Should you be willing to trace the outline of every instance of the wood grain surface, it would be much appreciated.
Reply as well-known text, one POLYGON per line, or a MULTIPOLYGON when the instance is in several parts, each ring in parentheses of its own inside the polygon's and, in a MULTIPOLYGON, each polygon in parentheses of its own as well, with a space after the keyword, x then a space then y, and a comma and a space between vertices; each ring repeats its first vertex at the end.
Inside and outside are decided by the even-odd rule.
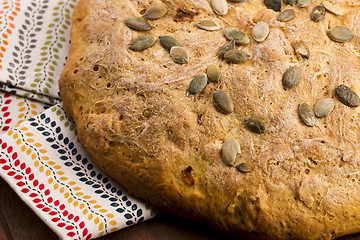
MULTIPOLYGON (((167 214, 163 214, 152 219, 128 228, 124 229, 118 231, 100 238, 98 240, 186 240, 215 240, 220 239, 233 240, 235 239, 225 236, 202 224, 167 214)), ((46 240, 59 239, 56 235, 16 194, 5 181, 0 178, 0 240, 46 240)), ((360 235, 353 235, 337 240, 360 240, 360 235)))

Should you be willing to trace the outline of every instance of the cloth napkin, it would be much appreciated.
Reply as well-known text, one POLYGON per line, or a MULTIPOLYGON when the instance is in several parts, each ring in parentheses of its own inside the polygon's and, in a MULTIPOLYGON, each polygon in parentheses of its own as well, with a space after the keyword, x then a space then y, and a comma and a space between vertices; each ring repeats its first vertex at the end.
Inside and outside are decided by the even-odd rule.
POLYGON ((92 239, 151 218, 155 215, 156 210, 144 202, 131 196, 92 163, 91 158, 78 141, 75 124, 67 117, 62 106, 58 86, 58 80, 64 66, 70 42, 71 15, 77 0, 0 0, 0 175, 15 191, 21 198, 61 239, 92 239))

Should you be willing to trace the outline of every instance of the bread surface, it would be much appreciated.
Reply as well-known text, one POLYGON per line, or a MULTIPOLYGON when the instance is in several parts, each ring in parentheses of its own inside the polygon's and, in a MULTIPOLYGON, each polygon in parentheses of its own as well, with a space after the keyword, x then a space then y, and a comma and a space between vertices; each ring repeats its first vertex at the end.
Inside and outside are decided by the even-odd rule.
POLYGON ((360 94, 360 4, 354 0, 333 1, 345 14, 341 17, 328 12, 323 20, 315 22, 310 19, 310 11, 323 1, 314 0, 305 8, 283 4, 282 10, 293 8, 297 16, 286 23, 276 20, 279 13, 267 8, 262 0, 248 0, 243 3, 229 3, 229 12, 223 17, 214 13, 208 0, 123 1, 115 0, 79 0, 72 18, 72 37, 68 59, 60 81, 60 89, 65 109, 75 122, 81 143, 93 157, 93 162, 131 193, 166 211, 203 221, 224 232, 242 237, 246 231, 252 236, 268 239, 330 239, 349 234, 360 232, 360 126, 359 108, 346 106, 335 97, 334 89, 342 83, 360 94), (145 33, 130 29, 124 22, 126 17, 142 15, 149 7, 163 3, 168 10, 165 16, 157 20, 148 20, 154 28, 147 32, 157 36, 172 35, 189 54, 189 63, 180 65, 174 62, 167 51, 157 41, 154 46, 140 52, 131 51, 128 46, 132 40, 145 33), (250 44, 237 46, 251 56, 242 64, 230 64, 216 56, 219 48, 227 42, 222 30, 229 26, 239 28, 249 36, 250 44), (299 116, 298 107, 303 101, 313 107, 322 98, 334 98, 336 107, 328 116, 316 119, 314 127, 306 126, 299 116), (246 174, 223 162, 221 153, 223 142, 233 136, 241 145, 241 154, 236 163, 250 163, 255 167, 246 174), (209 82, 201 93, 188 97, 186 93, 190 82, 197 74, 205 73, 209 64, 217 64, 222 71, 219 83, 209 82), (230 94, 234 104, 234 113, 223 114, 214 107, 212 95, 217 88, 230 94), (333 42, 327 35, 327 31, 337 26, 346 26, 356 35, 352 41, 344 43, 333 42), (296 65, 302 69, 301 79, 296 87, 285 91, 281 79, 287 69, 296 65), (265 41, 258 43, 251 36, 252 27, 261 20, 269 24, 270 32, 265 41), (253 116, 261 117, 266 125, 266 131, 260 134, 249 131, 243 120, 253 116), (310 49, 310 59, 297 57, 291 44, 301 39, 310 49), (212 19, 222 27, 220 31, 203 31, 194 24, 205 19, 212 19))

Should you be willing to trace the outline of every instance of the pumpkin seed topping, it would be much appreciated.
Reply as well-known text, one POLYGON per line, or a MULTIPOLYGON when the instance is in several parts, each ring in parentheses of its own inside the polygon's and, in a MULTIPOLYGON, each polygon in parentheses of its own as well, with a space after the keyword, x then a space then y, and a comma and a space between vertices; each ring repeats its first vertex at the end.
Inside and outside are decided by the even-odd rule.
POLYGON ((339 16, 343 16, 344 14, 343 10, 338 6, 337 5, 332 3, 328 1, 324 1, 323 3, 322 1, 322 4, 327 11, 339 16))
POLYGON ((242 163, 236 166, 236 169, 241 172, 244 173, 248 173, 254 170, 254 165, 251 163, 244 163, 246 162, 242 163))
POLYGON ((230 27, 226 27, 224 30, 224 34, 227 39, 231 41, 232 40, 234 40, 236 44, 248 44, 250 41, 249 37, 243 32, 236 28, 230 27))
POLYGON ((228 4, 226 0, 211 0, 211 6, 214 11, 217 15, 223 16, 227 14, 228 12, 228 4))
POLYGON ((282 0, 264 0, 264 5, 265 3, 266 7, 275 11, 280 11, 282 3, 282 0))
POLYGON ((293 42, 291 45, 293 48, 298 59, 304 58, 308 59, 310 55, 310 51, 307 45, 302 41, 295 41, 297 42, 293 42))
POLYGON ((314 126, 315 122, 315 114, 313 109, 306 103, 301 103, 299 106, 299 114, 304 123, 308 126, 314 126))
POLYGON ((252 30, 252 35, 254 39, 258 42, 261 42, 265 40, 269 34, 269 27, 267 23, 262 21, 261 21, 254 26, 252 30))
POLYGON ((295 11, 292 9, 289 9, 285 10, 279 14, 277 19, 281 22, 286 22, 294 18, 295 16, 295 11))
POLYGON ((162 46, 168 51, 170 51, 172 47, 176 46, 180 46, 180 45, 177 40, 173 37, 169 36, 159 36, 159 39, 162 46))
POLYGON ((286 2, 292 6, 294 6, 297 2, 297 0, 286 0, 286 2))
POLYGON ((359 96, 350 88, 347 86, 343 85, 339 85, 335 90, 335 93, 340 101, 344 104, 350 107, 355 107, 359 106, 360 102, 359 96))
POLYGON ((232 166, 234 165, 237 159, 240 155, 241 153, 241 149, 240 145, 236 139, 232 137, 230 138, 228 138, 224 143, 222 147, 222 159, 225 164, 232 166))
POLYGON ((215 22, 211 20, 204 20, 202 21, 201 21, 197 23, 196 24, 197 27, 204 30, 209 31, 215 31, 220 29, 220 25, 215 22))
POLYGON ((167 8, 165 6, 161 5, 160 6, 156 6, 152 7, 146 11, 146 13, 142 16, 148 19, 153 20, 158 19, 164 16, 167 12, 167 8))
POLYGON ((175 63, 182 64, 188 63, 189 59, 186 49, 182 47, 178 46, 173 46, 170 50, 170 55, 175 63))
POLYGON ((321 5, 317 5, 319 6, 315 6, 312 11, 310 15, 312 20, 315 22, 318 22, 322 20, 325 16, 326 12, 325 8, 321 5))
POLYGON ((327 33, 330 39, 336 42, 342 43, 345 42, 350 41, 354 38, 354 34, 351 31, 351 30, 345 27, 341 26, 338 26, 334 28, 329 30, 327 33))
POLYGON ((333 110, 335 105, 335 101, 331 98, 326 98, 317 102, 314 108, 314 112, 316 116, 321 118, 326 116, 333 110))
POLYGON ((228 42, 225 44, 219 49, 218 55, 222 60, 224 57, 225 53, 229 51, 234 49, 235 47, 235 41, 233 40, 229 42, 228 42))
POLYGON ((130 44, 129 49, 133 50, 134 51, 142 51, 154 45, 156 41, 156 37, 150 34, 147 34, 140 36, 132 41, 130 44))
POLYGON ((233 112, 234 110, 234 105, 231 98, 229 94, 221 90, 219 90, 215 89, 213 93, 213 98, 215 107, 221 112, 225 114, 229 114, 233 112))
POLYGON ((290 68, 284 73, 283 78, 282 80, 284 89, 287 90, 292 88, 296 86, 298 83, 300 79, 301 75, 301 69, 297 66, 295 66, 290 68))
POLYGON ((214 82, 219 82, 221 75, 221 74, 220 70, 218 66, 214 64, 212 64, 207 67, 207 74, 209 81, 214 82))
POLYGON ((302 8, 307 6, 311 1, 312 0, 297 0, 297 5, 302 8))
POLYGON ((251 117, 247 119, 245 119, 245 123, 249 130, 250 130, 256 133, 262 133, 266 131, 266 126, 263 120, 259 118, 255 117, 251 117))
POLYGON ((235 49, 231 50, 230 50, 225 53, 224 56, 225 61, 230 62, 228 63, 233 63, 237 64, 238 63, 242 63, 246 61, 250 56, 250 55, 245 52, 241 50, 235 49))
POLYGON ((135 30, 141 31, 145 31, 153 29, 152 28, 152 26, 144 19, 140 17, 129 17, 125 19, 125 24, 129 27, 135 30))
POLYGON ((208 78, 206 74, 199 74, 193 78, 189 85, 188 90, 188 96, 194 95, 199 93, 206 87, 208 80, 208 78))

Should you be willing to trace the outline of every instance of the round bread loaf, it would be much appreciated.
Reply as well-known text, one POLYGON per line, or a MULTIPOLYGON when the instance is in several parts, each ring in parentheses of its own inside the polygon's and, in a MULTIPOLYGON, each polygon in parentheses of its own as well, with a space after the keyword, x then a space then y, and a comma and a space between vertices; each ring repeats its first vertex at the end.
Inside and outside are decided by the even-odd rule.
POLYGON ((166 211, 203 221, 229 234, 267 239, 331 239, 360 231, 360 119, 357 94, 360 90, 360 5, 356 0, 320 1, 299 1, 301 6, 282 3, 281 10, 294 9, 279 16, 279 1, 249 0, 245 1, 171 0, 158 1, 148 0, 79 0, 72 18, 72 41, 66 65, 60 80, 60 89, 65 109, 76 124, 80 141, 93 158, 93 162, 131 193, 166 211), (241 41, 228 41, 233 38, 228 27, 233 27, 246 34, 241 41), (326 12, 320 7, 313 11, 314 7, 322 4, 327 8, 326 12), (217 66, 221 74, 219 80, 217 66))

